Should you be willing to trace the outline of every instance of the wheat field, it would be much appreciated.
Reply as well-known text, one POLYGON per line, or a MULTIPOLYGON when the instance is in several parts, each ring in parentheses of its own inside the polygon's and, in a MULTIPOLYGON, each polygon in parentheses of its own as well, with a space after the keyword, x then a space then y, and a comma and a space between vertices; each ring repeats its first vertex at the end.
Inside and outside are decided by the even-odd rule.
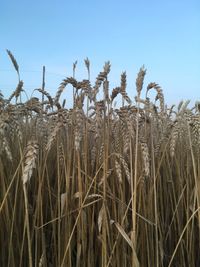
POLYGON ((64 78, 53 97, 46 91, 44 79, 41 87, 34 90, 31 98, 23 100, 26 93, 17 61, 11 52, 7 50, 8 56, 12 63, 19 80, 17 87, 7 100, 0 93, 0 266, 22 267, 26 266, 65 267, 112 267, 186 267, 200 266, 200 104, 196 103, 194 107, 189 107, 189 101, 182 101, 176 106, 167 107, 162 88, 153 81, 145 89, 143 85, 146 72, 145 68, 141 67, 136 78, 134 99, 130 98, 127 92, 127 79, 125 71, 121 75, 121 84, 117 87, 110 90, 108 77, 111 66, 107 61, 92 86, 90 79, 90 62, 87 58, 84 63, 88 74, 85 80, 76 81, 76 61, 73 66, 73 77, 64 78), (66 94, 68 90, 73 90, 72 108, 66 109, 66 100, 61 97, 64 90, 66 94), (155 100, 148 97, 153 89, 156 94, 155 100), (99 99, 100 92, 103 97, 99 99))

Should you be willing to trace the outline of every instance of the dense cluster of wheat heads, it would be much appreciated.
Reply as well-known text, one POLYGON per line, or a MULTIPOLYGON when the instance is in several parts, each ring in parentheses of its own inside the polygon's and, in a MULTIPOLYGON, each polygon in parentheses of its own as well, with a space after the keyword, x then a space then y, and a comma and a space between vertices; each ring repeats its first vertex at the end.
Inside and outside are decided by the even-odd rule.
POLYGON ((119 267, 166 267, 177 267, 200 266, 200 152, 200 113, 198 104, 193 108, 188 108, 188 102, 182 102, 176 107, 167 107, 161 87, 155 83, 150 83, 145 90, 143 83, 146 72, 143 66, 139 71, 136 80, 136 95, 134 100, 129 97, 126 89, 127 85, 126 73, 122 72, 120 85, 110 91, 108 78, 110 63, 105 63, 104 67, 97 77, 93 86, 90 81, 90 62, 86 58, 85 63, 88 74, 87 79, 80 81, 75 80, 76 62, 73 67, 73 76, 63 80, 54 97, 47 92, 43 83, 42 88, 35 89, 41 96, 22 101, 25 92, 23 82, 20 77, 19 66, 11 52, 7 51, 20 80, 16 89, 7 100, 0 94, 0 266, 44 266, 119 267), (64 90, 73 90, 72 109, 65 109, 65 100, 61 103, 61 95, 64 90), (155 90, 156 98, 152 100, 148 97, 150 90, 155 90), (114 102, 117 96, 119 101, 116 109, 114 102), (103 99, 98 99, 100 90, 102 90, 103 99))

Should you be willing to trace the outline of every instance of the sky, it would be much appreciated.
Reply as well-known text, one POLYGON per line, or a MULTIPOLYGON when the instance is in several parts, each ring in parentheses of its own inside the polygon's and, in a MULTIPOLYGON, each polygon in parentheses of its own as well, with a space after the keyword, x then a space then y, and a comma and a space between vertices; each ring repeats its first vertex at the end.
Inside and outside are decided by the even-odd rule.
MULTIPOLYGON (((120 75, 125 70, 127 74, 127 92, 132 99, 136 95, 135 80, 140 67, 144 65, 147 70, 144 86, 144 91, 149 82, 157 82, 162 88, 165 96, 165 100, 168 105, 177 104, 182 100, 189 99, 193 102, 200 99, 200 0, 142 0, 138 1, 132 0, 103 0, 99 1, 91 0, 45 0, 41 1, 15 0, 0 0, 0 90, 7 98, 17 85, 17 76, 5 49, 10 50, 15 57, 20 68, 21 78, 24 82, 24 88, 30 97, 33 93, 33 89, 41 87, 42 79, 42 66, 46 66, 46 89, 54 96, 62 79, 72 76, 72 65, 77 59, 76 79, 81 80, 87 78, 87 72, 84 63, 84 59, 89 58, 91 65, 91 82, 94 83, 95 78, 102 69, 105 62, 109 60, 111 64, 111 71, 109 75, 110 89, 120 84, 120 75)), ((67 88, 64 95, 70 104, 71 89, 67 88)))

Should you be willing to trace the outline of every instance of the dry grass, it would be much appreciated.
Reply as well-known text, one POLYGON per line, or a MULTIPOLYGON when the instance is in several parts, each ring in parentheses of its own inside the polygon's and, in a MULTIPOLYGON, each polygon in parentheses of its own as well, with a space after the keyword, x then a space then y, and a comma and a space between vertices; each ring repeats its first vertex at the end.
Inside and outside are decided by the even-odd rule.
POLYGON ((7 51, 19 78, 19 84, 8 100, 0 95, 0 266, 65 266, 106 267, 110 266, 177 267, 200 266, 200 233, 199 229, 200 223, 200 119, 199 106, 188 108, 188 102, 182 102, 176 107, 167 107, 161 87, 155 83, 151 83, 147 86, 145 99, 141 98, 146 71, 142 66, 136 79, 136 100, 131 100, 126 91, 127 81, 126 72, 122 73, 120 86, 110 92, 108 77, 111 66, 109 62, 105 63, 103 71, 99 73, 93 87, 90 81, 90 62, 86 58, 85 63, 89 78, 80 82, 75 79, 76 61, 73 66, 73 76, 63 80, 54 97, 46 91, 44 78, 42 88, 37 88, 34 92, 42 95, 23 102, 23 82, 20 78, 19 66, 11 52, 7 51), (65 103, 60 102, 63 91, 72 89, 68 85, 73 87, 73 103, 71 109, 65 109, 65 103), (122 97, 121 107, 115 108, 112 102, 118 94, 122 97), (157 90, 156 100, 147 98, 149 90, 157 90), (103 99, 98 99, 100 89, 104 95, 103 99))

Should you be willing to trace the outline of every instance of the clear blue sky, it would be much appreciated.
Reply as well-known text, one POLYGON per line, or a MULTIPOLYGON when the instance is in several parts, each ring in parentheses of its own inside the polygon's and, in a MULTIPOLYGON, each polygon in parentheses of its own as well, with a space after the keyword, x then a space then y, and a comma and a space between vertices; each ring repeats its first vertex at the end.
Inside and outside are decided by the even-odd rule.
POLYGON ((110 76, 109 75, 111 87, 119 85, 121 71, 127 71, 128 79, 128 93, 132 98, 135 94, 135 78, 140 67, 144 64, 147 69, 147 73, 145 81, 145 86, 150 82, 156 82, 160 84, 164 91, 167 104, 177 103, 182 99, 200 100, 200 0, 142 0, 138 1, 130 0, 103 0, 99 1, 91 0, 53 0, 32 1, 24 0, 1 0, 0 5, 0 88, 6 97, 16 86, 17 78, 5 50, 9 48, 15 56, 21 69, 21 77, 25 83, 25 87, 30 95, 33 89, 41 85, 42 66, 45 65, 47 70, 47 77, 46 86, 53 95, 59 84, 64 77, 72 75, 72 63, 78 60, 77 79, 87 78, 83 61, 87 56, 90 60, 93 80, 102 68, 105 61, 110 60, 112 65, 110 76))

